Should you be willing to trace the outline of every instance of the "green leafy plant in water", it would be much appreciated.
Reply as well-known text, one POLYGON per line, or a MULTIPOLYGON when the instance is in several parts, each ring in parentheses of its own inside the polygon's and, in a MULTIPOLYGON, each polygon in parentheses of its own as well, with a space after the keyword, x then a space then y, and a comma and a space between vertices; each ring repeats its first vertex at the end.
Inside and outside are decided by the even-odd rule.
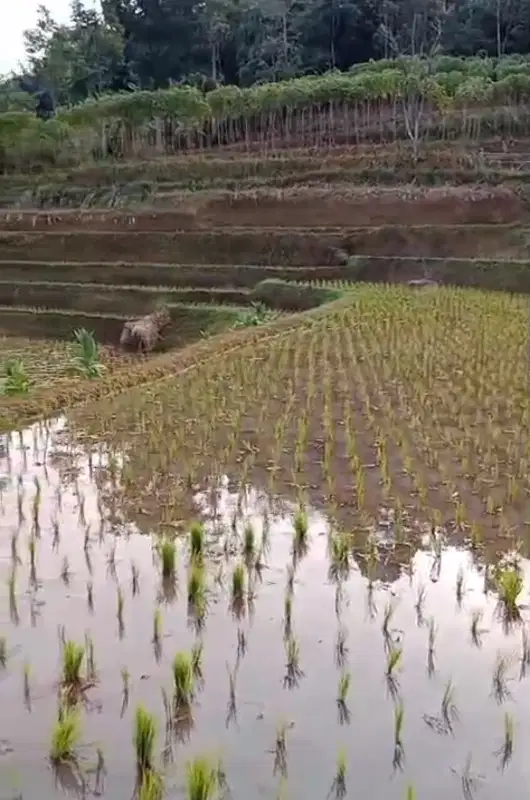
POLYGON ((143 778, 146 774, 154 771, 154 755, 157 733, 157 726, 155 717, 148 711, 143 706, 139 706, 136 711, 133 741, 135 750, 137 767, 139 775, 143 778))
POLYGON ((232 327, 236 329, 241 328, 264 325, 272 321, 278 317, 278 313, 268 308, 263 302, 253 302, 250 307, 239 315, 232 327))
POLYGON ((59 717, 53 731, 50 755, 51 761, 57 764, 77 761, 77 751, 81 738, 82 732, 80 711, 76 708, 64 708, 60 710, 59 717))
POLYGON ((516 568, 511 567, 499 571, 497 578, 497 583, 500 603, 507 614, 513 619, 519 618, 520 612, 517 602, 519 596, 523 589, 523 579, 520 573, 516 568))
POLYGON ((209 760, 203 757, 199 757, 188 763, 187 768, 187 796, 188 800, 211 800, 216 795, 218 787, 218 772, 216 766, 212 764, 209 760))
POLYGON ((84 328, 74 330, 75 350, 75 364, 76 370, 85 376, 92 379, 101 376, 105 368, 101 361, 101 355, 98 342, 93 331, 89 331, 84 328))
POLYGON ((27 394, 30 388, 30 382, 22 359, 12 358, 5 361, 3 367, 3 375, 0 384, 0 393, 9 396, 13 396, 27 394))

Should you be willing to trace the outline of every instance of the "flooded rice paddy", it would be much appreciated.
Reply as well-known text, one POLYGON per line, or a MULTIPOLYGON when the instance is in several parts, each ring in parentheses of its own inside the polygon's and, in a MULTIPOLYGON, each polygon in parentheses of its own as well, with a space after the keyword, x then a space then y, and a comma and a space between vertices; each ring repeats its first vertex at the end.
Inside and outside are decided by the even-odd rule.
MULTIPOLYGON (((4 645, 0 675, 0 797, 56 798, 66 791, 84 796, 132 797, 136 778, 133 732, 136 707, 141 703, 159 719, 157 761, 166 778, 166 797, 187 797, 186 762, 196 754, 221 759, 226 780, 222 793, 235 797, 304 797, 421 798, 525 796, 530 769, 526 755, 530 742, 529 648, 522 620, 509 625, 482 567, 467 550, 436 542, 426 530, 406 563, 396 565, 391 546, 381 546, 375 580, 366 561, 350 559, 347 572, 330 554, 333 532, 324 514, 307 507, 304 545, 299 548, 300 510, 291 502, 250 487, 244 497, 227 478, 219 480, 216 491, 194 492, 197 513, 205 521, 208 574, 205 614, 195 614, 189 603, 190 536, 179 538, 175 580, 165 581, 155 540, 132 524, 117 520, 104 501, 108 465, 101 447, 90 456, 70 445, 64 419, 2 438, 0 454, 0 628, 4 645), (53 769, 49 756, 56 721, 65 637, 87 646, 85 667, 89 679, 82 703, 82 737, 77 767, 53 769), (167 724, 162 692, 173 693, 172 663, 177 652, 189 651, 200 642, 203 647, 202 673, 186 724, 167 724), (233 601, 233 570, 245 555, 253 560, 240 604, 233 601)), ((529 562, 519 558, 526 593, 529 562)))
POLYGON ((2 438, 0 458, 0 797, 55 798, 63 793, 114 798, 309 798, 358 797, 367 800, 526 797, 530 769, 526 755, 530 742, 530 634, 528 630, 529 479, 528 304, 520 298, 500 294, 444 289, 422 292, 367 285, 328 310, 281 321, 222 352, 206 353, 173 377, 75 409, 66 416, 2 438))

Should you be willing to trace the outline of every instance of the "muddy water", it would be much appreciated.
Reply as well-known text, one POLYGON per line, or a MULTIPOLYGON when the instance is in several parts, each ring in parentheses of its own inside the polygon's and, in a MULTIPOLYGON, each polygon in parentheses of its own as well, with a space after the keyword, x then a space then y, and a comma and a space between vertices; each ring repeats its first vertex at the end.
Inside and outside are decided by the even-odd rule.
MULTIPOLYGON (((297 688, 284 688, 285 664, 283 617, 286 569, 291 557, 293 507, 251 490, 242 511, 258 532, 268 514, 270 550, 250 617, 236 622, 229 611, 228 581, 231 565, 224 560, 220 531, 229 529, 238 500, 226 481, 218 490, 215 516, 208 493, 195 498, 209 524, 212 568, 209 613, 202 635, 205 649, 205 683, 194 709, 194 729, 188 742, 175 743, 173 761, 166 766, 168 797, 185 797, 185 761, 192 753, 222 756, 233 798, 277 797, 280 775, 274 772, 274 748, 277 725, 287 723, 288 797, 324 800, 332 788, 338 754, 343 747, 348 755, 347 795, 368 800, 406 797, 408 784, 414 784, 418 798, 437 800, 476 794, 484 798, 526 798, 530 769, 530 697, 527 678, 520 678, 521 627, 506 634, 495 613, 495 597, 484 594, 484 577, 466 552, 447 547, 442 553, 440 574, 433 570, 433 553, 419 550, 411 560, 412 572, 368 592, 366 579, 356 566, 344 583, 342 602, 337 603, 336 586, 328 581, 327 521, 316 512, 310 514, 311 545, 298 567, 294 587, 293 630, 300 643, 302 677, 297 688), (404 653, 398 688, 404 711, 401 760, 394 757, 394 705, 384 676, 386 661, 382 628, 384 610, 389 600, 396 604, 389 631, 404 653), (347 668, 352 676, 349 724, 339 718, 337 698, 339 674, 335 644, 340 627, 347 632, 347 668), (492 691, 493 668, 499 652, 510 657, 508 696, 501 704, 492 691), (237 665, 238 629, 245 634, 247 647, 236 675, 236 716, 227 714, 230 696, 228 670, 237 665), (503 771, 500 764, 506 710, 517 721, 513 756, 503 771), (437 719, 448 680, 454 687, 453 733, 443 732, 437 719), (483 610, 479 643, 471 641, 471 615, 475 609, 483 610), (433 663, 428 660, 429 620, 432 616, 437 630, 433 663), (420 585, 425 585, 424 623, 415 609, 420 585), (455 590, 460 569, 464 570, 463 597, 459 607, 455 590)), ((81 642, 88 631, 94 640, 98 682, 88 693, 81 758, 86 771, 87 795, 130 799, 135 778, 132 739, 134 712, 139 701, 159 715, 163 748, 164 716, 161 689, 171 690, 171 663, 177 651, 191 648, 197 634, 188 623, 185 587, 187 554, 184 544, 180 551, 180 590, 173 602, 162 601, 163 649, 157 662, 152 641, 154 611, 160 600, 161 578, 151 539, 104 509, 105 481, 96 477, 106 455, 99 449, 88 462, 86 454, 68 455, 68 435, 58 422, 51 433, 37 427, 0 442, 0 632, 7 637, 8 661, 0 676, 0 797, 55 798, 64 792, 49 765, 48 754, 56 713, 61 651, 58 628, 64 625, 67 636, 81 642), (7 584, 12 564, 12 534, 18 531, 17 609, 12 608, 7 584), (40 493, 36 574, 31 576, 28 543, 35 525, 35 497, 40 493), (118 584, 126 599, 121 636, 116 613, 118 584), (123 709, 122 667, 130 673, 128 705, 123 709), (97 748, 103 753, 106 769, 97 776, 94 771, 97 748), (139 568, 139 592, 133 595, 131 562, 139 568), (87 605, 87 582, 93 583, 93 610, 87 605), (24 690, 24 667, 29 664, 29 696, 24 690), (88 525, 89 548, 83 548, 88 525)))

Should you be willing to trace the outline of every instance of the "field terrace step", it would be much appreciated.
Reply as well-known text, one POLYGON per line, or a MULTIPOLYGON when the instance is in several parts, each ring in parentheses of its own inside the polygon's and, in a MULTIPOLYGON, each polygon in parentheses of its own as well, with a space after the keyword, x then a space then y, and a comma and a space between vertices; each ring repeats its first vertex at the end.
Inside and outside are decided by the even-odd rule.
POLYGON ((171 308, 185 304, 198 305, 247 306, 252 302, 252 296, 248 289, 224 289, 186 288, 178 289, 168 286, 152 287, 99 284, 52 282, 7 282, 0 279, 0 306, 18 306, 68 310, 83 313, 107 313, 125 315, 130 318, 150 313, 158 302, 163 302, 171 308))
POLYGON ((429 276, 441 283, 530 293, 530 260, 435 258, 389 256, 360 256, 351 259, 348 265, 327 265, 286 267, 277 265, 186 264, 83 262, 70 262, 6 261, 0 262, 0 283, 8 293, 20 289, 18 297, 22 296, 26 286, 31 287, 28 291, 38 291, 38 287, 51 287, 56 284, 76 286, 76 292, 92 294, 104 291, 106 287, 122 287, 126 290, 154 290, 159 292, 179 290, 190 293, 199 290, 215 294, 216 290, 224 290, 224 297, 228 299, 231 290, 248 293, 264 280, 280 280, 289 282, 324 283, 364 281, 375 282, 404 282, 429 276))
MULTIPOLYGON (((106 344, 118 345, 121 331, 128 315, 113 313, 85 313, 60 309, 48 309, 20 306, 0 306, 0 335, 5 335, 41 339, 72 339, 75 329, 84 328, 94 331, 99 342, 106 344)), ((182 347, 201 338, 205 334, 216 334, 230 327, 238 319, 241 309, 231 307, 191 305, 183 305, 171 306, 172 325, 164 339, 163 349, 182 347)))
POLYGON ((8 261, 0 261, 0 281, 20 284, 33 282, 89 284, 156 287, 165 286, 170 288, 221 289, 238 288, 250 290, 262 281, 269 279, 289 281, 324 281, 355 280, 358 274, 358 266, 322 266, 300 267, 218 264, 178 264, 107 262, 74 262, 8 261))
POLYGON ((403 186, 398 188, 338 187, 309 187, 299 190, 176 193, 173 197, 174 209, 140 206, 126 210, 93 209, 89 210, 12 210, 0 212, 0 231, 45 231, 66 232, 117 231, 121 230, 171 232, 233 226, 300 228, 357 226, 378 226, 386 224, 472 224, 501 224, 530 221, 530 202, 509 188, 461 187, 443 187, 424 189, 413 186, 403 186))
POLYGON ((223 229, 176 233, 124 231, 114 232, 1 232, 0 237, 0 260, 86 262, 88 257, 93 261, 145 263, 249 264, 264 265, 284 264, 288 266, 347 265, 351 259, 366 256, 394 256, 523 259, 530 256, 530 229, 512 225, 424 226, 391 226, 312 230, 300 229, 223 229))

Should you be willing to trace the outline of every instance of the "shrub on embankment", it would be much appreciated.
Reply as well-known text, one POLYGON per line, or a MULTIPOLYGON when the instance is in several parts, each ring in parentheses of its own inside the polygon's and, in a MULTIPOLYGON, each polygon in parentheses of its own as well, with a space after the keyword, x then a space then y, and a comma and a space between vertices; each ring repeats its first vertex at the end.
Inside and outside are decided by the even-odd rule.
POLYGON ((242 89, 234 86, 221 87, 205 95, 188 85, 153 92, 143 91, 111 94, 59 112, 57 119, 44 122, 23 111, 0 115, 0 170, 33 169, 60 163, 70 165, 95 157, 137 157, 146 152, 164 154, 181 150, 206 149, 220 145, 240 145, 247 149, 270 149, 294 145, 326 147, 345 142, 412 140, 416 148, 427 138, 438 139, 460 137, 476 139, 484 135, 526 135, 530 127, 530 60, 518 58, 490 59, 440 57, 430 60, 404 58, 360 65, 349 73, 334 72, 242 89))

